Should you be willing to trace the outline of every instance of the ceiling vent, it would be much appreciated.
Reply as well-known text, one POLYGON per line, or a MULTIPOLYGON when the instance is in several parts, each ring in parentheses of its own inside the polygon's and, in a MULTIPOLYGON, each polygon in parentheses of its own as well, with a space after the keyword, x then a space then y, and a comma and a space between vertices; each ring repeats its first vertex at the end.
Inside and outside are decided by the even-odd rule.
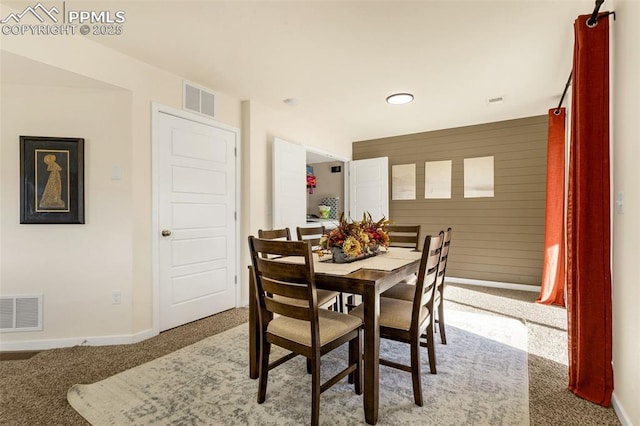
POLYGON ((208 89, 201 87, 187 81, 183 81, 183 109, 189 111, 197 113, 211 118, 215 118, 214 113, 214 104, 215 96, 213 92, 208 89))
POLYGON ((38 295, 4 296, 0 297, 0 331, 3 332, 13 331, 17 332, 30 331, 42 331, 42 294, 38 295))

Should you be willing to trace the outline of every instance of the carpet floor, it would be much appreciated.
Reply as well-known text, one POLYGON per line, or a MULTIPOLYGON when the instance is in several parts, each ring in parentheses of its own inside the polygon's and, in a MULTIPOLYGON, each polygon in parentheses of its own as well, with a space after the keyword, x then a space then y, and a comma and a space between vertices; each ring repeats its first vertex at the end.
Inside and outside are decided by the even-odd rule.
MULTIPOLYGON (((257 382, 248 378, 248 328, 245 324, 94 384, 74 385, 68 393, 68 400, 75 409, 94 425, 145 425, 156 424, 227 425, 234 424, 297 425, 310 423, 310 380, 304 359, 299 357, 270 372, 266 403, 258 404, 255 399, 257 382)), ((493 317, 478 313, 449 311, 449 344, 437 346, 438 374, 430 374, 426 356, 421 361, 425 403, 423 407, 414 406, 411 379, 408 373, 385 367, 380 369, 380 394, 379 425, 411 425, 418 424, 461 425, 529 424, 526 340, 528 336, 523 322, 503 317, 493 317)), ((364 425, 363 399, 344 381, 323 393, 321 398, 320 423, 324 425, 364 425)), ((347 352, 344 346, 323 357, 322 370, 324 381, 346 366, 347 352)), ((409 363, 409 345, 382 340, 381 352, 385 357, 405 364, 409 363)))
MULTIPOLYGON (((0 361, 0 425, 22 426, 45 425, 85 426, 89 423, 67 403, 67 392, 76 383, 94 383, 182 348, 246 322, 249 310, 242 308, 228 311, 164 332, 155 337, 133 345, 105 346, 97 347, 81 346, 44 351, 28 359, 0 361)), ((567 366, 566 313, 564 309, 534 304, 537 293, 448 284, 445 293, 445 310, 476 311, 489 315, 502 316, 519 319, 526 324, 528 336, 529 402, 530 425, 621 425, 613 409, 601 407, 579 398, 567 390, 567 366)))

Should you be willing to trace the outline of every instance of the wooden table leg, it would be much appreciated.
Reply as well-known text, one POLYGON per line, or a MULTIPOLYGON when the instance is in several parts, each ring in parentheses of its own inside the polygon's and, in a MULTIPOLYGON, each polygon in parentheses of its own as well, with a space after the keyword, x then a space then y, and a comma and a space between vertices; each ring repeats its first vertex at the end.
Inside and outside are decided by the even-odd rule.
POLYGON ((251 268, 249 268, 249 374, 250 378, 255 379, 259 376, 258 362, 259 350, 259 341, 260 337, 258 320, 257 309, 258 309, 253 274, 251 268))
POLYGON ((368 424, 373 425, 377 424, 379 401, 379 346, 380 342, 379 335, 379 310, 380 312, 379 294, 376 288, 373 287, 367 290, 363 296, 364 310, 364 327, 365 331, 364 342, 364 403, 365 419, 368 424))

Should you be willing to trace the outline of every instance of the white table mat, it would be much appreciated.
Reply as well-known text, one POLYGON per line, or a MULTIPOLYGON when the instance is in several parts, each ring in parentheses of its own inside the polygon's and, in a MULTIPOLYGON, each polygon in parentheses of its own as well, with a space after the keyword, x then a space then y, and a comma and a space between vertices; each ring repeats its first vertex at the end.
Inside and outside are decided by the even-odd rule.
POLYGON ((389 258, 398 259, 415 260, 420 259, 422 255, 422 251, 417 251, 414 249, 408 248, 392 247, 388 247, 387 252, 383 255, 389 258))
MULTIPOLYGON (((391 271, 405 265, 410 262, 421 258, 422 253, 412 249, 398 248, 392 248, 375 256, 349 263, 334 263, 330 261, 331 255, 320 256, 315 253, 313 254, 314 260, 314 271, 318 273, 322 273, 334 275, 347 275, 360 269, 371 269, 376 270, 391 271)), ((302 263, 302 258, 298 257, 285 258, 279 258, 279 261, 291 263, 302 263)))
MULTIPOLYGON (((413 261, 417 259, 415 258, 411 259, 407 258, 398 258, 388 257, 387 254, 381 254, 376 256, 359 261, 353 263, 361 263, 360 267, 363 268, 376 270, 391 271, 406 265, 413 261)), ((418 255, 418 260, 420 257, 418 255)))

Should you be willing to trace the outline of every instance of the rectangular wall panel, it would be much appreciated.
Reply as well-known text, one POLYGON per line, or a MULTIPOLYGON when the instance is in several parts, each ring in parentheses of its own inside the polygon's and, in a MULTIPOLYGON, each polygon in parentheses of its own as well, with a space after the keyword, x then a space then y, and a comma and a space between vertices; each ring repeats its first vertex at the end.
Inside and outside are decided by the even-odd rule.
POLYGON ((201 297, 225 290, 226 286, 226 282, 227 268, 220 268, 222 269, 213 270, 191 275, 187 275, 172 279, 173 299, 174 304, 190 301, 195 298, 201 297))
POLYGON ((173 179, 172 191, 180 193, 192 193, 205 194, 226 195, 226 174, 223 172, 201 169, 197 169, 175 166, 172 167, 173 179))
POLYGON ((171 244, 173 264, 174 267, 184 265, 191 263, 197 263, 217 260, 226 258, 226 237, 218 237, 216 238, 203 238, 183 240, 173 240, 171 244))
POLYGON ((226 205, 222 204, 194 204, 185 203, 183 204, 174 204, 172 207, 172 226, 174 230, 179 229, 210 228, 225 226, 226 218, 226 205))
POLYGON ((204 134, 200 135, 193 132, 189 132, 178 129, 172 129, 172 154, 176 156, 184 157, 215 162, 223 161, 226 157, 226 153, 224 152, 226 148, 225 144, 215 144, 211 142, 211 135, 204 134))

